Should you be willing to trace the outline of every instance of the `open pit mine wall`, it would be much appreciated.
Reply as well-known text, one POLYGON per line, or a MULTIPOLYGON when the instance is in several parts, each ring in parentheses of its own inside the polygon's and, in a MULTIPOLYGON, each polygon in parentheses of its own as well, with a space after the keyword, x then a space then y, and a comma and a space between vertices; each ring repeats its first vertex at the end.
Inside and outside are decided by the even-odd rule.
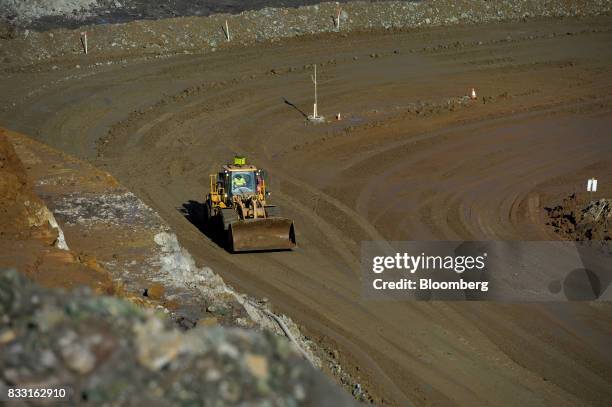
POLYGON ((60 29, 43 32, 4 25, 0 31, 0 66, 7 70, 14 66, 46 61, 58 57, 84 55, 83 32, 88 32, 88 57, 122 57, 134 53, 156 55, 187 53, 213 52, 225 47, 244 46, 254 42, 271 41, 304 35, 337 32, 345 33, 353 31, 406 29, 454 24, 472 24, 533 18, 581 16, 608 14, 612 9, 612 3, 606 0, 580 1, 553 0, 549 1, 526 1, 478 0, 474 1, 434 0, 415 3, 402 1, 369 3, 365 2, 354 2, 340 5, 331 3, 295 8, 266 8, 254 11, 246 11, 236 15, 220 14, 204 17, 187 17, 159 20, 143 20, 120 24, 99 24, 74 30, 60 29), (230 35, 229 41, 224 30, 226 20, 230 35), (6 47, 6 41, 12 41, 11 47, 6 47))

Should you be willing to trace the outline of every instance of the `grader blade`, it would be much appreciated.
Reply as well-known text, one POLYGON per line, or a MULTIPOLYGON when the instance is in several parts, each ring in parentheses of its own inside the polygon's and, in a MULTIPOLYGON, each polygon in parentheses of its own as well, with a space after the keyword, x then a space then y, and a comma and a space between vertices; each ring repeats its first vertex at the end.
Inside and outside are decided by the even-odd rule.
POLYGON ((232 223, 229 230, 230 249, 234 252, 274 250, 286 250, 296 247, 296 242, 293 223, 291 219, 273 217, 275 218, 255 219, 248 219, 232 223))

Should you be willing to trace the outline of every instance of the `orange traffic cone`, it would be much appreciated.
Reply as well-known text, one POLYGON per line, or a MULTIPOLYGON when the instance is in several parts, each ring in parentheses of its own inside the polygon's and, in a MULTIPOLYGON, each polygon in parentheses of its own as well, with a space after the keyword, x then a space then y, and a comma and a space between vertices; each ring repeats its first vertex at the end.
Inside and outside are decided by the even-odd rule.
POLYGON ((474 88, 472 88, 470 96, 470 98, 474 100, 478 98, 477 97, 476 92, 474 88))

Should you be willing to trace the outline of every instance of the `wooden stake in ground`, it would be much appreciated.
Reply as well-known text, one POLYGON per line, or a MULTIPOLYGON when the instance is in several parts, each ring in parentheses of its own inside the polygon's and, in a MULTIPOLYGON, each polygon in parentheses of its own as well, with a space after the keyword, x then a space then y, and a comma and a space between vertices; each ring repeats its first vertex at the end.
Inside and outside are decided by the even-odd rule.
POLYGON ((225 30, 226 38, 229 43, 230 40, 230 34, 229 29, 228 22, 229 21, 225 20, 225 30))
POLYGON ((87 32, 81 32, 81 40, 84 50, 84 52, 87 56, 88 52, 88 47, 87 32))

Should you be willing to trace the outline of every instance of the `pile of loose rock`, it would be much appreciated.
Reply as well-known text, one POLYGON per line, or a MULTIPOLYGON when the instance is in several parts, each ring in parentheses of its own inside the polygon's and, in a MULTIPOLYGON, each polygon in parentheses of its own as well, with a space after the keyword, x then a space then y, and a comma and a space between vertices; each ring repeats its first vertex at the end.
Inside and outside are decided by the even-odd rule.
POLYGON ((604 199, 589 202, 586 206, 580 206, 577 202, 576 195, 572 194, 571 196, 563 200, 563 204, 550 208, 544 208, 548 211, 549 220, 548 224, 554 228, 555 232, 567 239, 579 241, 602 241, 607 242, 612 240, 612 200, 604 199))
POLYGON ((85 289, 68 293, 40 288, 16 272, 6 271, 0 273, 0 389, 3 393, 8 386, 70 387, 72 400, 130 405, 191 405, 195 404, 216 405, 320 405, 348 406, 354 403, 346 393, 334 385, 305 361, 284 338, 266 332, 262 333, 250 330, 200 327, 184 332, 178 331, 170 320, 117 298, 95 296, 85 289))
MULTIPOLYGON (((129 52, 153 55, 179 53, 192 53, 211 52, 223 47, 244 46, 259 41, 271 41, 304 35, 351 31, 405 29, 457 24, 472 24, 545 17, 568 17, 606 14, 612 11, 612 3, 602 0, 571 2, 559 0, 540 2, 491 0, 467 1, 433 0, 425 2, 395 1, 373 2, 350 2, 342 5, 338 27, 338 4, 331 2, 294 8, 264 8, 244 11, 239 14, 215 14, 205 17, 184 17, 155 20, 149 19, 145 12, 135 12, 130 22, 119 24, 95 24, 72 31, 63 28, 46 31, 33 30, 27 23, 17 24, 13 22, 23 21, 17 16, 6 26, 0 17, 0 49, 5 47, 4 53, 0 53, 0 66, 4 63, 11 65, 28 63, 62 57, 79 55, 84 53, 79 34, 85 29, 89 35, 89 58, 116 56, 123 57, 129 52), (227 20, 232 40, 227 40, 224 26, 227 20), (11 40, 10 47, 2 42, 11 40)), ((62 27, 74 27, 74 23, 66 23, 62 27)), ((106 11, 95 9, 102 14, 106 11)))

